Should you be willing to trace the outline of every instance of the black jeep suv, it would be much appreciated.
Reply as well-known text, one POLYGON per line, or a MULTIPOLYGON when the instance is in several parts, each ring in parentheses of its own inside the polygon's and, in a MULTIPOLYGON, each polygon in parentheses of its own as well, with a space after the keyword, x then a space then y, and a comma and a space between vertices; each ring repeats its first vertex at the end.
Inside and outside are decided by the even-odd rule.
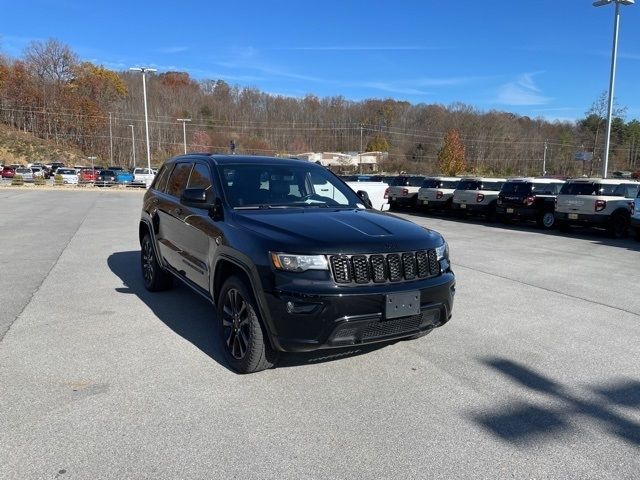
POLYGON ((216 305, 217 330, 229 365, 238 372, 249 373, 273 366, 279 351, 305 351, 421 336, 450 320, 456 282, 448 258, 448 247, 441 235, 403 219, 371 209, 365 192, 355 193, 335 175, 319 165, 300 160, 252 157, 193 154, 173 158, 163 165, 144 198, 139 231, 142 271, 145 287, 152 292, 169 288, 176 277, 216 305))

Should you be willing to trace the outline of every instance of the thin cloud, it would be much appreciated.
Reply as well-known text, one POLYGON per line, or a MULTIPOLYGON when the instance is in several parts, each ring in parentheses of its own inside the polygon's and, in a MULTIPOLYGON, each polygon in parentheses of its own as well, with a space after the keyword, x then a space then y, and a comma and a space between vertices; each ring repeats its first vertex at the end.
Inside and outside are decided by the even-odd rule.
POLYGON ((362 87, 375 89, 387 92, 408 95, 419 95, 424 96, 432 94, 426 91, 414 88, 408 87, 404 87, 391 84, 383 82, 366 82, 359 85, 362 87))
POLYGON ((533 73, 525 73, 519 76, 517 80, 512 82, 506 83, 499 87, 496 103, 513 106, 519 106, 542 105, 548 103, 552 98, 544 96, 534 80, 534 76, 542 72, 535 72, 533 73))

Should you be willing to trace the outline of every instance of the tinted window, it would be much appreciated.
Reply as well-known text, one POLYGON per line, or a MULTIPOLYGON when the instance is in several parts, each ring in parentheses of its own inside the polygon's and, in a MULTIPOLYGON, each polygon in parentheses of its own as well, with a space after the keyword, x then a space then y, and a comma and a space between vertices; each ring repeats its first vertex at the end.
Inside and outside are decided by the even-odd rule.
POLYGON ((396 177, 392 179, 389 184, 391 186, 406 186, 407 184, 407 177, 396 177))
POLYGON ((481 183, 479 181, 473 180, 461 180, 458 184, 457 189, 462 190, 479 190, 480 188, 481 183))
MULTIPOLYGON (((115 176, 115 172, 111 170, 103 170, 99 172, 99 175, 106 176, 115 176)), ((59 169, 58 171, 60 171, 59 169)))
POLYGON ((434 179, 425 179, 422 184, 422 188, 437 188, 439 187, 439 183, 438 180, 434 179))
POLYGON ((564 184, 560 191, 560 194, 567 195, 596 195, 596 185, 592 183, 575 182, 570 182, 564 184))
POLYGON ((165 190, 168 177, 171 170, 172 165, 163 164, 159 172, 152 183, 151 188, 159 191, 163 191, 165 190))
POLYGON ((455 189, 458 187, 459 181, 457 180, 453 181, 442 181, 440 184, 439 188, 448 189, 455 189))
POLYGON ((188 188, 199 188, 204 189, 208 192, 210 191, 212 186, 211 182, 210 173, 208 167, 204 164, 196 163, 192 171, 189 179, 188 188))
POLYGON ((597 195, 606 196, 624 196, 626 192, 623 185, 609 184, 601 184, 597 186, 597 195))
POLYGON ((178 163, 173 170, 169 178, 167 187, 166 192, 170 195, 176 197, 180 197, 181 193, 185 189, 188 180, 192 165, 191 163, 178 163))
MULTIPOLYGON (((512 195, 526 195, 532 192, 532 184, 528 182, 506 182, 502 187, 501 192, 505 194, 512 195)), ((538 187, 538 185, 535 186, 538 187)))
POLYGON ((482 190, 489 191, 500 191, 502 186, 504 182, 483 182, 482 185, 482 190))
POLYGON ((421 186, 424 180, 424 177, 410 177, 408 181, 408 186, 412 186, 417 187, 421 186))
POLYGON ((561 184, 555 183, 533 183, 533 193, 540 195, 557 195, 557 193, 561 184))

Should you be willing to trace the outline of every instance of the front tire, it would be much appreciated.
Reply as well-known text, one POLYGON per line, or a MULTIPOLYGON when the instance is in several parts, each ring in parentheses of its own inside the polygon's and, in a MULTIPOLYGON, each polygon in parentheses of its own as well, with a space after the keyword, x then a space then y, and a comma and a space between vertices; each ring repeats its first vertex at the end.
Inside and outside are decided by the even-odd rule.
POLYGON ((225 357, 230 367, 238 373, 244 374, 257 372, 273 367, 277 360, 277 352, 272 349, 267 338, 267 334, 261 322, 253 295, 244 280, 237 276, 231 276, 222 286, 217 303, 217 313, 219 336, 225 357))
POLYGON ((622 238, 626 235, 628 227, 628 219, 624 216, 620 214, 617 214, 612 217, 608 228, 608 232, 611 237, 618 239, 622 238))
POLYGON ((150 234, 146 233, 143 238, 141 248, 141 266, 144 286, 148 291, 155 292, 170 289, 173 283, 173 277, 165 270, 159 264, 151 239, 150 234))

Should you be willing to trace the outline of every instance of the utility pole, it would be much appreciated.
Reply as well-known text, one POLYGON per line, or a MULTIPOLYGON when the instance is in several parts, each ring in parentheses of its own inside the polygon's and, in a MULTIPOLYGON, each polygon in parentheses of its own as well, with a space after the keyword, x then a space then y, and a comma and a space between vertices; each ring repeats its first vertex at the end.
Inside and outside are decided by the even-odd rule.
POLYGON ((543 162, 542 175, 543 177, 546 176, 546 158, 548 145, 547 140, 545 140, 544 145, 543 162))
POLYGON ((183 126, 183 130, 184 148, 184 152, 186 155, 187 151, 186 132, 186 122, 191 122, 191 118, 185 119, 187 118, 178 118, 177 120, 178 122, 182 122, 183 126))
POLYGON ((112 125, 112 112, 109 112, 109 126, 110 146, 110 165, 113 165, 113 146, 112 125))
POLYGON ((363 150, 363 125, 361 122, 360 127, 360 152, 364 151, 363 150))

